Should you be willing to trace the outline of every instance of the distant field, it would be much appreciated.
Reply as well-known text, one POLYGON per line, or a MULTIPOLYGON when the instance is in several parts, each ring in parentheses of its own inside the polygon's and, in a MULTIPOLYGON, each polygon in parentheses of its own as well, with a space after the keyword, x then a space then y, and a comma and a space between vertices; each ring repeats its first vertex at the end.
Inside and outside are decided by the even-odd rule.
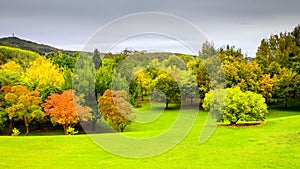
MULTIPOLYGON (((86 168, 188 168, 300 168, 300 111, 293 111, 271 110, 265 125, 245 127, 231 127, 219 126, 213 136, 205 144, 198 144, 199 137, 207 112, 200 111, 195 124, 191 131, 183 141, 171 150, 163 154, 154 157, 141 159, 135 159, 120 157, 105 151, 97 146, 93 142, 87 135, 65 136, 61 135, 53 136, 31 136, 27 137, 23 136, 18 137, 0 136, 0 168, 86 168)), ((147 137, 160 133, 169 127, 177 117, 178 110, 168 110, 163 113, 163 115, 154 122, 145 125, 139 124, 133 124, 128 127, 126 135, 134 137, 147 137)), ((142 109, 147 109, 147 102, 142 109)))

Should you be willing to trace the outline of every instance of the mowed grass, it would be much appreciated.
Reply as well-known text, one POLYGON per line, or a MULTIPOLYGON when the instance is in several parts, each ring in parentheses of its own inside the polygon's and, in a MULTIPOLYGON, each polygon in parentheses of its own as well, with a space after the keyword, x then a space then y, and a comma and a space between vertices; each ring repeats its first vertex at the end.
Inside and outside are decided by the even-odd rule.
MULTIPOLYGON (((31 136, 27 137, 23 136, 18 137, 0 136, 0 168, 62 168, 66 169, 71 168, 131 168, 300 168, 300 111, 293 111, 271 110, 265 124, 257 126, 237 127, 219 126, 209 140, 202 144, 199 143, 199 138, 207 113, 203 111, 199 111, 195 124, 187 136, 176 146, 165 153, 149 158, 138 159, 121 157, 110 153, 97 146, 87 135, 65 136, 61 135, 55 136, 31 136)), ((136 123, 129 126, 125 134, 134 137, 148 137, 157 135, 169 128, 176 119, 178 114, 178 110, 174 109, 163 112, 155 121, 146 124, 136 123)), ((150 105, 145 102, 140 110, 146 110, 150 105)), ((188 114, 190 110, 183 110, 188 114)), ((159 110, 153 109, 159 113, 159 110)))

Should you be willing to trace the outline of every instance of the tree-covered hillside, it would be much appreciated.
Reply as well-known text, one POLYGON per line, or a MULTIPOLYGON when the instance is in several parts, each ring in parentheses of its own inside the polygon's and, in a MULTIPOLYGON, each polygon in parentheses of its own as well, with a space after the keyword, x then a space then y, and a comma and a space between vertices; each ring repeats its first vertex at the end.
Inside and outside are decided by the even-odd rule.
POLYGON ((55 52, 62 51, 60 52, 67 54, 71 54, 75 52, 73 51, 71 51, 59 49, 48 45, 40 44, 30 41, 18 38, 19 37, 6 37, 0 39, 0 45, 2 46, 6 46, 15 47, 19 48, 36 52, 42 55, 46 53, 55 52))

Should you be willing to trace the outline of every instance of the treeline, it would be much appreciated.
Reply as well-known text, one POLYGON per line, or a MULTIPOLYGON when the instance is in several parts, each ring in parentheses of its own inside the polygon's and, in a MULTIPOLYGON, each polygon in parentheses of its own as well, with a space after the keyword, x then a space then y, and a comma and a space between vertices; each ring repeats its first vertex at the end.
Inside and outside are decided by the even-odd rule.
POLYGON ((252 92, 263 96, 268 104, 284 103, 286 109, 290 100, 299 100, 300 60, 299 25, 290 33, 282 33, 263 40, 257 52, 256 58, 249 60, 240 50, 230 46, 224 48, 216 49, 212 43, 206 42, 198 56, 194 56, 175 53, 151 53, 125 50, 121 53, 115 54, 102 54, 96 49, 93 54, 76 52, 71 54, 64 54, 60 52, 48 53, 43 56, 33 52, 9 47, 0 47, 1 68, 0 73, 0 127, 7 128, 12 131, 14 127, 14 123, 22 121, 26 129, 26 135, 28 135, 32 122, 51 121, 54 125, 58 124, 62 126, 66 135, 70 131, 74 131, 74 126, 81 121, 88 123, 92 130, 96 129, 97 122, 102 118, 112 125, 115 130, 122 131, 135 117, 134 113, 127 102, 134 106, 141 106, 137 100, 144 100, 148 98, 154 101, 164 102, 167 110, 170 102, 186 100, 192 105, 196 103, 201 106, 206 94, 217 85, 209 75, 208 66, 214 67, 216 61, 220 60, 221 66, 216 72, 215 76, 220 75, 219 81, 224 83, 226 88, 238 88, 243 92, 252 92), (225 77, 220 76, 222 70, 225 77))

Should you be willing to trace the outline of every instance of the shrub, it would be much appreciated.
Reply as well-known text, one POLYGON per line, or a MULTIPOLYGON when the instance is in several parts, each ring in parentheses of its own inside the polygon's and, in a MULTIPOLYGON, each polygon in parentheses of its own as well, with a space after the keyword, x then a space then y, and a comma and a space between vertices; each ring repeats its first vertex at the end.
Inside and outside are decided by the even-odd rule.
POLYGON ((15 127, 12 131, 11 137, 12 136, 19 136, 21 132, 16 128, 15 127))
POLYGON ((67 129, 67 134, 69 135, 73 135, 78 134, 78 132, 77 130, 76 132, 74 128, 69 126, 67 129))
POLYGON ((204 110, 210 110, 214 117, 219 117, 219 120, 223 122, 228 120, 231 124, 235 124, 239 121, 264 121, 265 116, 268 112, 267 107, 265 100, 262 95, 251 92, 249 91, 243 93, 237 86, 236 88, 230 88, 226 89, 226 99, 223 103, 220 98, 223 98, 218 96, 218 91, 211 91, 205 95, 203 106, 204 110), (224 106, 224 110, 222 114, 217 110, 222 110, 222 106, 224 106), (217 92, 215 96, 213 100, 212 99, 213 92, 217 92), (215 104, 212 106, 212 102, 215 104))

